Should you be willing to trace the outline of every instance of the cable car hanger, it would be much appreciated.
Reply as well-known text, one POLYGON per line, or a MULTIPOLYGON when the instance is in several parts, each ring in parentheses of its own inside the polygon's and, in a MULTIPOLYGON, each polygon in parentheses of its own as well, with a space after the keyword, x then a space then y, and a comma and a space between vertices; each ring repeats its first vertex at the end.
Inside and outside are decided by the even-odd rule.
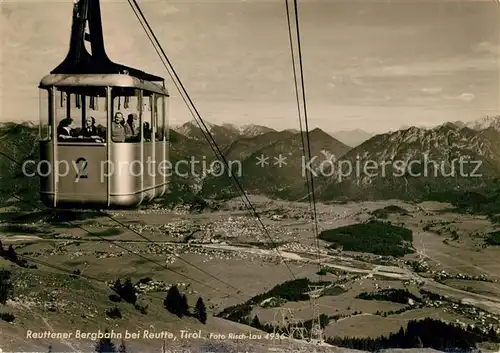
POLYGON ((137 69, 113 62, 109 58, 105 50, 101 17, 100 0, 77 0, 74 5, 74 13, 71 34, 70 47, 66 57, 61 64, 51 71, 51 74, 126 74, 142 80, 154 82, 164 82, 163 78, 137 69), (89 54, 84 45, 84 41, 90 42, 91 54, 89 54), (86 33, 87 24, 90 32, 86 33))

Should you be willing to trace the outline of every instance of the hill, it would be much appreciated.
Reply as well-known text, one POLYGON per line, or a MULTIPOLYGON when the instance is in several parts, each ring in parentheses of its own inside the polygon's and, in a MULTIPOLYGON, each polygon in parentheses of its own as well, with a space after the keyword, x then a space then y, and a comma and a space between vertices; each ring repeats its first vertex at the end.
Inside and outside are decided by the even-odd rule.
MULTIPOLYGON (((0 190, 7 191, 32 200, 34 196, 38 197, 38 193, 39 187, 38 180, 34 180, 24 177, 21 166, 15 162, 23 163, 26 161, 39 159, 38 136, 38 128, 30 124, 3 123, 0 127, 0 152, 4 153, 12 159, 0 155, 0 190)), ((4 204, 9 200, 9 196, 4 193, 0 193, 0 202, 4 204)))
MULTIPOLYGON (((219 333, 231 332, 238 333, 261 332, 248 327, 209 315, 207 322, 203 324, 195 318, 188 315, 180 317, 167 311, 163 303, 166 293, 163 288, 161 293, 156 290, 151 290, 152 284, 148 283, 140 288, 139 283, 134 286, 143 290, 137 290, 137 300, 135 304, 111 298, 116 293, 111 288, 112 281, 108 283, 93 281, 87 278, 51 270, 45 267, 28 269, 0 264, 0 270, 9 270, 14 287, 12 294, 4 305, 0 304, 2 312, 8 312, 14 316, 13 324, 9 325, 2 324, 2 333, 0 337, 0 347, 6 351, 47 351, 50 345, 53 352, 74 351, 92 351, 97 339, 92 336, 107 329, 122 337, 111 339, 118 348, 122 338, 126 342, 129 352, 155 351, 161 348, 163 341, 159 335, 162 332, 170 332, 177 336, 180 330, 195 332, 201 329, 204 335, 208 332, 219 333), (37 339, 27 337, 27 329, 37 333, 47 331, 55 333, 73 333, 66 339, 52 339, 48 337, 37 339), (125 331, 133 333, 139 332, 138 340, 127 338, 125 331), (155 339, 143 337, 146 330, 155 335, 155 339), (117 308, 118 316, 109 314, 111 308, 117 308), (35 288, 27 283, 43 284, 35 288)), ((169 348, 180 348, 184 340, 179 337, 179 342, 168 340, 169 348)), ((189 305, 192 312, 197 295, 190 295, 189 305)), ((205 298, 208 304, 210 299, 205 298)))
MULTIPOLYGON (((276 133, 269 133, 250 139, 241 139, 235 142, 226 150, 226 154, 231 161, 237 161, 239 169, 237 175, 241 185, 248 193, 262 194, 287 199, 300 199, 307 195, 305 184, 306 165, 303 155, 302 137, 306 138, 301 134, 295 134, 291 132, 284 131, 276 133)), ((312 166, 316 167, 327 158, 337 158, 345 154, 350 148, 318 128, 309 133, 311 148, 311 154, 313 161, 312 166)), ((208 197, 235 196, 238 192, 231 178, 227 172, 220 176, 213 176, 207 179, 203 187, 203 194, 208 197)))

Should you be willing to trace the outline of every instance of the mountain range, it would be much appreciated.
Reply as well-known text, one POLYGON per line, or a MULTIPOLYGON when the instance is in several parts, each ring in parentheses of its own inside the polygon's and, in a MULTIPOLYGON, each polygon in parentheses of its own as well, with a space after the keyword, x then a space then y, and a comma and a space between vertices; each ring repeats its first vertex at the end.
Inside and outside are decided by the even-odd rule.
MULTIPOLYGON (((217 125, 204 121, 205 126, 209 129, 214 139, 217 135, 218 143, 228 144, 239 138, 245 138, 258 136, 270 132, 278 132, 277 130, 265 126, 250 124, 239 127, 233 124, 227 124, 217 125)), ((358 129, 327 132, 330 136, 348 146, 354 148, 378 134, 368 132, 358 128, 358 129)), ((461 128, 466 127, 476 131, 483 130, 490 127, 500 131, 500 116, 484 116, 476 120, 465 122, 459 121, 451 122, 455 125, 461 128)), ((172 127, 173 130, 187 137, 203 141, 206 139, 204 135, 205 127, 192 120, 181 125, 172 127)), ((430 128, 423 126, 414 126, 404 125, 392 132, 406 130, 413 127, 417 127, 423 130, 427 130, 430 128)), ((298 129, 287 129, 279 132, 300 133, 298 129)))
POLYGON ((445 193, 454 194, 458 192, 485 189, 495 184, 500 172, 500 132, 491 127, 480 130, 474 130, 467 127, 461 127, 453 123, 447 123, 431 129, 412 127, 408 129, 375 136, 341 156, 345 166, 353 166, 352 171, 348 173, 347 167, 343 168, 343 173, 337 169, 326 176, 319 176, 320 194, 323 199, 376 199, 393 198, 415 200, 438 198, 445 193), (355 166, 360 166, 357 171, 355 166))
MULTIPOLYGON (((258 136, 270 132, 279 132, 276 130, 265 126, 250 124, 239 127, 232 124, 227 124, 217 125, 204 121, 205 126, 192 120, 178 126, 172 127, 173 130, 187 137, 202 140, 206 139, 204 135, 205 127, 208 128, 213 136, 218 138, 220 143, 229 143, 238 138, 245 138, 258 136)), ((339 141, 351 147, 354 147, 367 140, 373 136, 373 134, 360 129, 355 129, 353 130, 339 131, 328 134, 330 135, 339 141)), ((301 132, 296 129, 286 129, 281 132, 298 133, 301 132)))
MULTIPOLYGON (((277 131, 264 126, 248 125, 241 128, 230 124, 217 125, 205 122, 219 149, 230 164, 233 176, 220 164, 215 168, 205 168, 201 162, 188 177, 172 176, 169 197, 172 200, 184 199, 187 195, 206 198, 235 196, 240 193, 234 182, 233 175, 247 193, 262 194, 275 198, 301 200, 307 199, 306 176, 314 175, 315 193, 317 199, 322 201, 382 199, 394 198, 412 200, 448 198, 457 193, 468 191, 487 190, 496 190, 500 171, 500 117, 484 117, 476 121, 466 123, 460 122, 448 123, 432 128, 412 127, 373 136, 353 147, 318 128, 309 132, 309 142, 311 149, 311 164, 304 156, 304 146, 308 145, 305 134, 292 130, 277 131)), ((199 161, 206 161, 205 166, 210 166, 215 159, 213 148, 205 138, 204 131, 193 121, 169 130, 170 158, 172 162, 193 158, 199 161)), ((37 127, 29 124, 3 123, 0 127, 0 149, 16 160, 21 161, 38 158, 37 127)), ((19 166, 4 157, 0 157, 0 188, 29 197, 36 197, 38 184, 24 177, 19 166)), ((364 131, 356 131, 361 136, 364 131)))
MULTIPOLYGON (((197 184, 196 192, 206 197, 226 197, 239 195, 239 189, 234 181, 234 176, 245 191, 285 199, 307 199, 305 178, 309 171, 314 174, 315 194, 318 199, 326 201, 342 199, 349 200, 400 198, 411 200, 432 199, 447 199, 460 192, 489 189, 500 175, 500 116, 482 118, 475 121, 446 123, 433 128, 417 127, 405 127, 396 131, 371 136, 363 130, 344 131, 329 134, 317 128, 309 132, 312 162, 309 166, 303 156, 303 143, 307 144, 305 135, 295 130, 278 131, 262 126, 248 125, 241 128, 227 124, 222 125, 206 124, 229 164, 238 161, 238 170, 231 169, 235 175, 206 175, 197 184), (345 170, 349 164, 354 171, 345 170), (283 160, 281 166, 279 162, 280 155, 283 160), (357 135, 359 144, 354 143, 357 135), (267 158, 263 164, 261 158, 267 158)), ((185 139, 184 145, 200 144, 191 149, 196 159, 214 155, 200 128, 191 121, 173 130, 185 139)), ((182 156, 185 152, 176 151, 175 155, 182 156)), ((176 150, 176 144, 172 144, 172 149, 176 150)))

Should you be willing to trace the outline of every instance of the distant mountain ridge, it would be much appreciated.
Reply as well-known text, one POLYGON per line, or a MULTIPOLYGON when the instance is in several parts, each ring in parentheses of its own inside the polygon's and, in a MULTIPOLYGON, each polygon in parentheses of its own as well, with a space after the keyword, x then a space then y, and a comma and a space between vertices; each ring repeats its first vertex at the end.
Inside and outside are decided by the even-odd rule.
MULTIPOLYGON (((244 125, 240 127, 233 124, 225 123, 219 125, 204 121, 205 125, 213 136, 217 135, 220 143, 227 144, 239 138, 253 137, 265 134, 269 132, 288 132, 298 134, 300 130, 292 128, 279 131, 265 126, 253 124, 244 125)), ((355 147, 375 135, 360 129, 332 132, 327 133, 337 140, 350 147, 355 147)), ((172 127, 173 130, 187 137, 200 140, 206 139, 202 131, 205 131, 202 124, 202 130, 196 121, 192 120, 180 125, 172 127)))
POLYGON ((264 134, 270 132, 277 132, 274 129, 259 125, 250 124, 239 127, 233 124, 225 123, 221 125, 217 125, 206 121, 204 121, 204 127, 203 124, 198 125, 196 121, 192 120, 173 128, 173 130, 189 138, 200 140, 206 140, 205 134, 205 127, 206 126, 216 141, 226 145, 241 137, 252 137, 264 134))
MULTIPOLYGON (((361 200, 394 198, 412 200, 431 199, 433 195, 482 188, 494 190, 500 177, 500 117, 485 117, 473 122, 450 122, 431 128, 412 127, 373 136, 353 148, 318 128, 309 132, 313 162, 306 167, 302 143, 304 135, 292 130, 279 131, 258 125, 239 127, 229 124, 217 125, 205 122, 211 133, 227 160, 240 163, 242 172, 238 179, 246 192, 287 199, 307 199, 305 180, 307 169, 317 175, 314 180, 317 199, 325 201, 336 200, 361 200), (340 172, 340 163, 363 168, 369 163, 375 164, 378 174, 352 171, 348 173, 340 172), (457 161, 460 157, 481 163, 480 169, 476 171, 473 163, 465 164, 462 172, 468 175, 449 175, 452 166, 459 173, 457 161), (427 171, 429 175, 423 176, 425 158, 439 162, 438 166, 427 171), (480 177, 469 177, 472 172, 481 173, 480 177), (278 158, 284 158, 283 165, 277 166, 278 158), (264 165, 259 165, 261 157, 266 157, 264 165), (387 164, 382 174, 381 166, 387 164), (403 165, 394 165, 395 160, 403 165)), ((222 197, 235 196, 238 192, 228 174, 216 175, 213 170, 197 170, 196 175, 180 176, 172 176, 169 197, 182 198, 186 195, 197 195, 203 197, 222 197)), ((216 159, 204 135, 204 131, 193 121, 170 130, 170 159, 172 163, 181 160, 205 160, 209 165, 216 159)), ((38 128, 30 124, 1 123, 0 128, 0 148, 17 160, 38 159, 38 128)), ((0 161, 0 183, 3 188, 31 198, 37 198, 37 184, 23 177, 19 167, 2 157, 0 161)), ((196 168, 202 168, 199 162, 196 168)))
POLYGON ((462 128, 465 127, 478 131, 480 130, 484 130, 488 128, 492 128, 500 132, 500 115, 494 116, 490 116, 486 115, 478 119, 471 121, 466 122, 458 121, 452 123, 462 128))
MULTIPOLYGON (((212 137, 221 148, 225 149, 232 144, 232 143, 241 139, 246 139, 261 136, 265 136, 273 138, 288 137, 296 134, 300 134, 300 130, 294 129, 286 129, 279 131, 262 125, 250 124, 239 126, 230 123, 214 124, 205 120, 203 121, 204 125, 193 120, 191 120, 181 125, 173 126, 170 130, 187 138, 203 142, 207 142, 208 135, 207 135, 205 127, 208 129, 212 137)), ((259 143, 265 143, 266 138, 262 139, 258 139, 259 143)))
POLYGON ((361 129, 356 129, 352 130, 339 131, 330 133, 330 135, 348 146, 355 147, 373 137, 374 135, 373 133, 369 133, 361 129))

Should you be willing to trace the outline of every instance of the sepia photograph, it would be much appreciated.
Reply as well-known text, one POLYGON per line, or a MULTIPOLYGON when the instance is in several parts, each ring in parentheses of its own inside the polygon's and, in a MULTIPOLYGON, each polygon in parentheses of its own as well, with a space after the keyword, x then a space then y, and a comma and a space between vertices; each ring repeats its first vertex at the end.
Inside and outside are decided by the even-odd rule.
POLYGON ((211 353, 500 352, 500 1, 494 0, 4 0, 0 2, 0 352, 149 353, 211 353))

